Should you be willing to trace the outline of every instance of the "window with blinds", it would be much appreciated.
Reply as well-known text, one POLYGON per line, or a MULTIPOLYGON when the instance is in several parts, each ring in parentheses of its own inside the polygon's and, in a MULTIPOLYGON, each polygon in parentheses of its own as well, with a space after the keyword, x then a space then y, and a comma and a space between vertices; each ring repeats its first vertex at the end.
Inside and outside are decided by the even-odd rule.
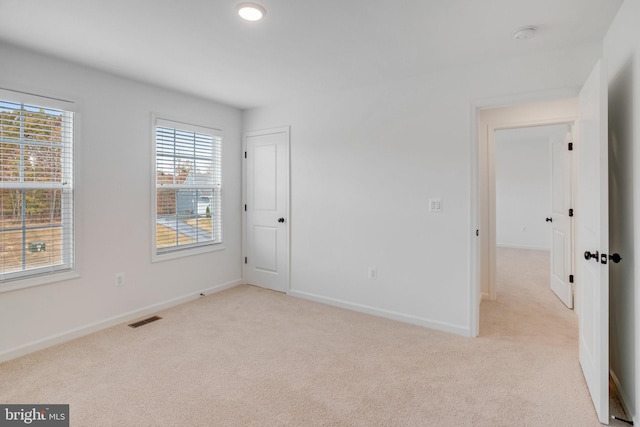
POLYGON ((10 281, 38 276, 44 276, 72 270, 74 266, 73 183, 73 112, 51 107, 51 104, 60 104, 53 100, 27 95, 23 97, 39 102, 32 104, 14 100, 17 96, 10 100, 3 100, 4 92, 0 92, 0 290, 10 281))
POLYGON ((155 235, 154 250, 156 255, 160 255, 193 248, 222 243, 221 176, 222 136, 219 130, 160 119, 155 120, 155 204, 154 221, 155 235))

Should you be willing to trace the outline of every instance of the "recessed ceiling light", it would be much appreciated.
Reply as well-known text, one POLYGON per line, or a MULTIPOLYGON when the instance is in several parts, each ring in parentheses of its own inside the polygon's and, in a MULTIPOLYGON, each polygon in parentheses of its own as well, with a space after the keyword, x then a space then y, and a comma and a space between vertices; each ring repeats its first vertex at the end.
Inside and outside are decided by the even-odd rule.
POLYGON ((261 6, 257 4, 253 3, 240 3, 237 7, 238 13, 240 17, 248 21, 257 21, 263 18, 267 11, 261 6))
POLYGON ((512 38, 515 40, 525 40, 533 38, 536 32, 536 27, 534 26, 527 26, 515 30, 512 34, 512 38))

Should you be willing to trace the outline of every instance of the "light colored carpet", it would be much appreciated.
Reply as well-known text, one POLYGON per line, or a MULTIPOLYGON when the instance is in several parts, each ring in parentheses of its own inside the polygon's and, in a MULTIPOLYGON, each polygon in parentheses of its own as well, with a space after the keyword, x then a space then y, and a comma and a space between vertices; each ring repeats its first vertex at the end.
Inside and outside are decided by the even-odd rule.
POLYGON ((70 403, 71 426, 599 426, 577 361, 576 318, 540 283, 548 274, 548 263, 534 250, 499 255, 512 258, 508 268, 500 270, 499 300, 482 304, 482 336, 474 340, 315 303, 249 286, 241 286, 158 313, 163 319, 135 330, 122 325, 45 350, 0 365, 0 403, 70 403))

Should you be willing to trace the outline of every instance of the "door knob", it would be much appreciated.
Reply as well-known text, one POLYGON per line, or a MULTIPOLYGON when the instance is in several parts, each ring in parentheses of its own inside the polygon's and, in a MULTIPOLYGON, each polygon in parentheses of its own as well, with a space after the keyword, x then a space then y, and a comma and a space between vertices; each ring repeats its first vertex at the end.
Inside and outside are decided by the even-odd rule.
POLYGON ((621 256, 618 253, 614 253, 614 254, 609 255, 609 259, 614 263, 618 263, 622 260, 621 256))
POLYGON ((591 251, 585 251, 584 256, 585 260, 595 259, 596 262, 599 262, 599 252, 597 251, 594 253, 589 252, 591 251))
POLYGON ((281 216, 278 220, 279 223, 284 223, 285 221, 286 220, 282 217, 281 216))
POLYGON ((554 220, 550 217, 547 217, 546 220, 546 222, 551 222, 554 220))

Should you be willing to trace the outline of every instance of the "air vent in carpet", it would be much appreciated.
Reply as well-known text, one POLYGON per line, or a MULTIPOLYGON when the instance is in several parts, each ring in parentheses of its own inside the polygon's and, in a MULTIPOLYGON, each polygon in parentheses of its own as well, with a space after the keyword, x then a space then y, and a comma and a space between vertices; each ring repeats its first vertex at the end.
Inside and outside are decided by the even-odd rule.
POLYGON ((153 316, 148 318, 147 318, 128 325, 128 326, 132 328, 136 328, 161 319, 161 317, 157 316, 153 316))

